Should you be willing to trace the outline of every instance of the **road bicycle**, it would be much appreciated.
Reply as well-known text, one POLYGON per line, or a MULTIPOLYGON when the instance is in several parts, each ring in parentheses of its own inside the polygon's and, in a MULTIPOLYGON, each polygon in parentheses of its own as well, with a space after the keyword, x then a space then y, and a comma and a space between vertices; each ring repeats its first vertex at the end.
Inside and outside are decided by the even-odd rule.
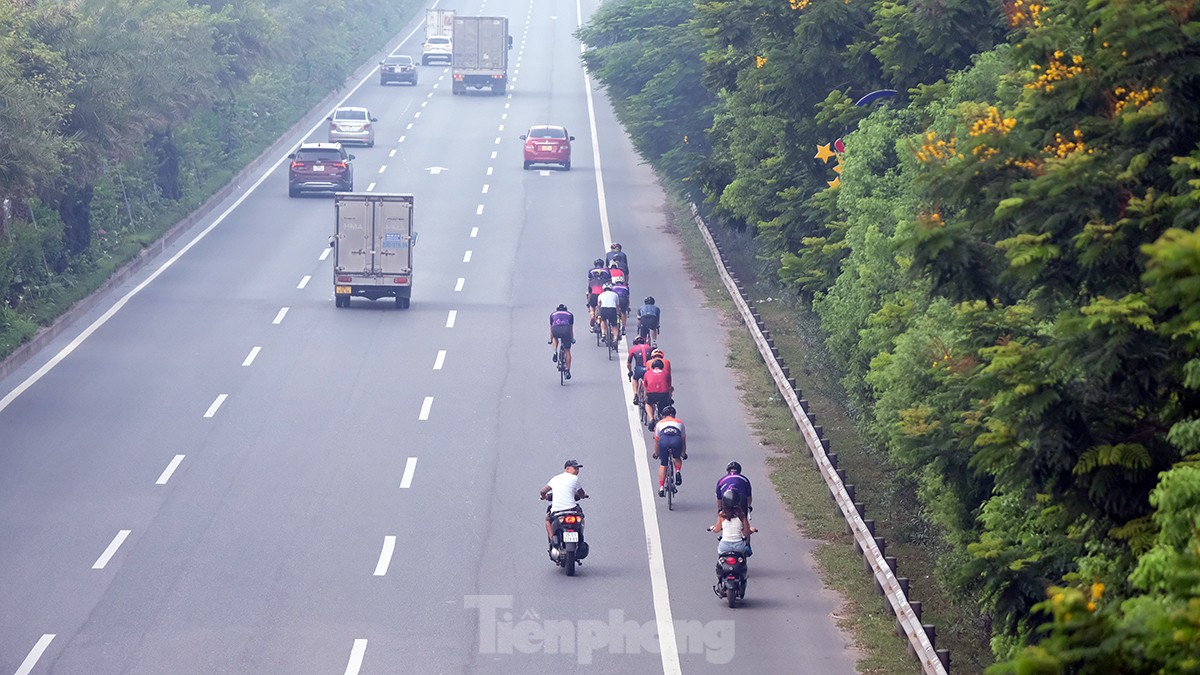
POLYGON ((648 421, 647 414, 645 408, 645 399, 646 399, 643 381, 639 378, 634 398, 634 404, 638 407, 640 420, 642 427, 645 427, 648 421))
POLYGON ((567 351, 564 339, 559 339, 556 357, 556 363, 560 378, 560 385, 565 386, 567 372, 566 359, 566 355, 567 351))
POLYGON ((677 491, 675 461, 669 450, 667 450, 667 469, 666 469, 664 490, 665 492, 669 510, 673 510, 673 498, 677 491))
POLYGON ((608 349, 608 356, 609 360, 612 360, 614 353, 617 352, 620 338, 618 328, 611 324, 607 324, 605 331, 605 342, 608 349))

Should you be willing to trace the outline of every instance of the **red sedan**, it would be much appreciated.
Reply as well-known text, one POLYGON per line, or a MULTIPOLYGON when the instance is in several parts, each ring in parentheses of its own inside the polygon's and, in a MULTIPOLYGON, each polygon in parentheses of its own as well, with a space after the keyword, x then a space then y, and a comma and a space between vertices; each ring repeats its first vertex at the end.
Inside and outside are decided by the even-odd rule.
POLYGON ((524 169, 528 170, 534 164, 561 164, 565 170, 571 170, 571 143, 574 139, 563 126, 543 125, 537 125, 530 128, 526 135, 519 136, 524 142, 524 169))

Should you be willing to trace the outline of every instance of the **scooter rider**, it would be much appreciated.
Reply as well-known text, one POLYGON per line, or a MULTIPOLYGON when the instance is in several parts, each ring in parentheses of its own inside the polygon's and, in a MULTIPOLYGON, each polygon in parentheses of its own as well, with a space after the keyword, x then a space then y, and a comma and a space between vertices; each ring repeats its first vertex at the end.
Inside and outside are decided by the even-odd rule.
POLYGON ((572 511, 583 513, 578 501, 589 497, 581 486, 578 476, 579 472, 583 465, 573 459, 569 459, 564 464, 563 472, 551 478, 545 486, 540 490, 540 499, 551 501, 551 505, 547 507, 546 526, 548 545, 553 546, 553 539, 552 518, 559 513, 572 511))
POLYGON ((719 511, 729 505, 729 498, 724 497, 726 493, 732 491, 733 495, 732 499, 739 501, 748 514, 752 509, 752 493, 750 480, 741 475, 742 467, 737 461, 730 461, 726 468, 726 475, 719 479, 716 485, 716 506, 719 511))

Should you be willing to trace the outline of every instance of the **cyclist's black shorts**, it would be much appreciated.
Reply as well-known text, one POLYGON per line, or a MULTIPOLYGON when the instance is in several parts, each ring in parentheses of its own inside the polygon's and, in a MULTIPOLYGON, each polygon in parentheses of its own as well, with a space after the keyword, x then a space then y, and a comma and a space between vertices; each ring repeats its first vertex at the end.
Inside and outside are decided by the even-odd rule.
POLYGON ((632 372, 632 378, 634 381, 641 380, 645 374, 646 370, 645 366, 638 365, 634 364, 632 372))
POLYGON ((648 329, 659 329, 659 316, 651 314, 647 314, 639 317, 638 320, 640 327, 648 329))
POLYGON ((673 401, 669 393, 665 392, 646 392, 646 402, 656 409, 660 409, 665 406, 670 405, 673 401))
POLYGON ((587 307, 598 307, 598 298, 599 294, 595 293, 589 293, 587 297, 587 307))
POLYGON ((617 308, 608 308, 600 307, 600 318, 607 321, 611 324, 615 325, 618 318, 617 308))
POLYGON ((560 340, 560 344, 562 344, 564 349, 570 350, 571 346, 571 341, 573 337, 573 327, 568 325, 562 325, 558 326, 551 326, 551 332, 552 336, 560 340))

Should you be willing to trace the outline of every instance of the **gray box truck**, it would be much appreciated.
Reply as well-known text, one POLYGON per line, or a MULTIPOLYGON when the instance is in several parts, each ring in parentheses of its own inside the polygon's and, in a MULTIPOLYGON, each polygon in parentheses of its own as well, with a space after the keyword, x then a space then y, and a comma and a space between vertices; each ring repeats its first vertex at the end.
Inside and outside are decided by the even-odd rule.
POLYGON ((365 297, 372 300, 388 297, 395 298, 396 308, 407 309, 410 304, 413 278, 412 251, 416 238, 413 228, 413 214, 414 196, 409 194, 367 193, 336 193, 335 197, 336 231, 329 244, 334 248, 334 283, 335 303, 336 307, 349 307, 352 296, 365 297))
POLYGON ((507 91, 508 52, 512 43, 509 33, 507 17, 460 16, 456 15, 454 19, 452 67, 452 94, 465 94, 468 88, 477 89, 489 88, 492 94, 501 95, 507 91))

